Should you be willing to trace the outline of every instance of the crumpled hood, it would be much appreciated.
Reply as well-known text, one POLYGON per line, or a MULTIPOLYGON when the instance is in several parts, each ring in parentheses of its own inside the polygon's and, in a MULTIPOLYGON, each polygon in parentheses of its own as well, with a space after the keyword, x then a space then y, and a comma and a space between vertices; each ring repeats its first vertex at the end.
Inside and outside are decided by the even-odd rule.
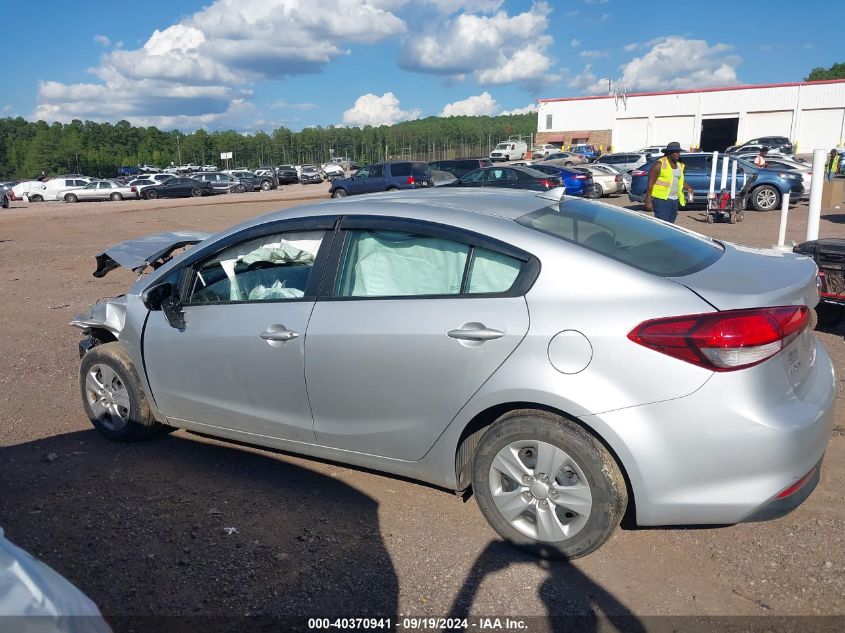
POLYGON ((208 238, 212 233, 185 230, 179 231, 158 233, 122 242, 107 249, 102 253, 96 256, 97 268, 93 274, 97 278, 103 277, 111 271, 121 266, 136 271, 150 265, 154 266, 157 261, 168 256, 176 249, 201 242, 208 238))

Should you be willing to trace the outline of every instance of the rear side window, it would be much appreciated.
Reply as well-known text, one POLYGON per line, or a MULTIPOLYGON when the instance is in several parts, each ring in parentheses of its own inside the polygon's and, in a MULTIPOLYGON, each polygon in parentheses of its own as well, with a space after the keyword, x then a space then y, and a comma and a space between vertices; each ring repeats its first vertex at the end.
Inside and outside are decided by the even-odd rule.
POLYGON ((425 177, 430 175, 430 169, 426 163, 418 162, 412 163, 412 172, 415 177, 425 177))
POLYGON ((689 156, 681 158, 681 162, 683 162, 685 166, 685 171, 705 171, 707 162, 705 156, 689 156))
POLYGON ((609 208, 603 205, 568 199, 564 204, 548 207, 520 217, 516 221, 522 225, 584 247, 646 272, 663 277, 677 277, 692 274, 708 267, 720 258, 725 249, 718 243, 702 236, 696 236, 679 229, 633 212, 609 208))
POLYGON ((411 163, 396 163, 391 166, 391 172, 393 176, 407 176, 411 175, 411 163))

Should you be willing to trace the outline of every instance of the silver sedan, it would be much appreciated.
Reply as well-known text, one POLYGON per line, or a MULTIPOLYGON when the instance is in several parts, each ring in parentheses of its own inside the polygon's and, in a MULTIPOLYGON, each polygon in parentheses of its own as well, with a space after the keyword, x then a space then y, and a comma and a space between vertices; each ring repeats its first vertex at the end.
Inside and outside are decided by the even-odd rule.
POLYGON ((82 187, 63 190, 59 191, 56 195, 57 200, 62 200, 66 202, 73 203, 81 201, 88 201, 107 200, 118 201, 126 198, 135 199, 139 198, 137 190, 128 185, 124 185, 116 181, 102 180, 104 181, 94 181, 82 187))
POLYGON ((483 514, 503 538, 543 556, 572 558, 591 553, 610 537, 628 508, 638 525, 723 524, 776 518, 796 508, 814 489, 832 428, 835 379, 830 357, 813 335, 811 314, 818 300, 815 263, 798 255, 753 250, 714 240, 632 211, 548 192, 439 189, 385 193, 309 205, 257 218, 213 236, 188 231, 156 235, 118 245, 98 255, 96 277, 120 266, 149 271, 120 297, 104 300, 71 323, 84 331, 79 382, 84 410, 101 434, 115 441, 138 441, 164 428, 174 427, 415 478, 453 491, 472 491, 483 514))

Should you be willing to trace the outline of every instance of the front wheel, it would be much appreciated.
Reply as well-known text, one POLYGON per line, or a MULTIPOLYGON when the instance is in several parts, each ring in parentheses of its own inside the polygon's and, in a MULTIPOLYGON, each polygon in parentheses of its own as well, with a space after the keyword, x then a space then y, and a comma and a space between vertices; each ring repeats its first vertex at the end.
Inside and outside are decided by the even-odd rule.
POLYGON ((158 192, 154 190, 150 190, 145 193, 147 199, 149 199, 153 200, 158 198, 159 196, 158 192))
POLYGON ((198 197, 202 196, 202 191, 199 187, 195 187, 191 189, 190 194, 191 197, 198 197))
POLYGON ((79 381, 84 410, 95 428, 110 440, 128 442, 144 439, 160 428, 153 416, 134 366, 126 350, 120 343, 110 342, 93 348, 82 358, 79 381))
POLYGON ((769 185, 763 185, 754 190, 751 194, 751 200, 753 208, 757 211, 770 211, 777 208, 780 204, 781 200, 781 192, 776 188, 769 185))
POLYGON ((29 197, 29 201, 34 203, 41 202, 43 201, 43 197, 38 194, 36 194, 29 197))
POLYGON ((589 554, 607 541, 621 520, 627 505, 627 490, 619 466, 602 444, 583 428, 564 417, 536 410, 516 410, 501 417, 484 433, 474 454, 472 482, 478 505, 486 519, 503 538, 541 557, 571 559, 589 554))
POLYGON ((262 181, 260 185, 260 189, 263 191, 267 191, 271 189, 271 184, 270 182, 265 180, 266 181, 262 181))

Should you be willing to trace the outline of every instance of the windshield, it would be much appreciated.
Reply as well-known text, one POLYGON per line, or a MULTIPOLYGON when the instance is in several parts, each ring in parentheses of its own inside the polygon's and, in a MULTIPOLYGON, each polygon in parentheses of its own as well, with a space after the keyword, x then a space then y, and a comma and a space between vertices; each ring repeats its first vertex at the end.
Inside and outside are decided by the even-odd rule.
POLYGON ((692 274, 708 267, 720 258, 724 250, 718 242, 642 215, 638 213, 591 202, 567 199, 565 203, 545 208, 522 216, 516 220, 520 224, 586 248, 649 273, 665 277, 677 277, 692 274))

